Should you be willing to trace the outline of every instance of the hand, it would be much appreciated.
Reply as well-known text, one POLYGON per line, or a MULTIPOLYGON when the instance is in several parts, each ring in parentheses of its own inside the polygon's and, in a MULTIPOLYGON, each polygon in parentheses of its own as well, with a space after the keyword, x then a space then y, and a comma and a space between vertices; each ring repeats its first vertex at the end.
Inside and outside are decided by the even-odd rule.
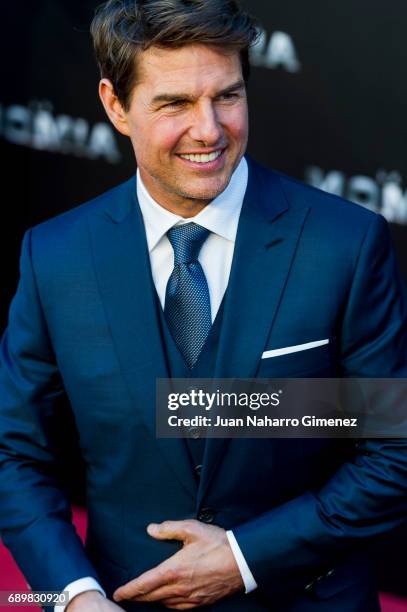
POLYGON ((176 610, 188 610, 199 606, 211 604, 220 599, 244 588, 243 580, 228 541, 225 530, 219 527, 205 524, 195 520, 167 521, 160 524, 150 524, 146 529, 150 536, 160 540, 178 540, 183 542, 182 549, 159 565, 117 589, 113 595, 115 601, 128 600, 143 602, 159 601, 167 607, 176 610))
POLYGON ((86 591, 74 597, 65 609, 65 612, 115 612, 123 610, 123 609, 107 599, 98 591, 86 591))

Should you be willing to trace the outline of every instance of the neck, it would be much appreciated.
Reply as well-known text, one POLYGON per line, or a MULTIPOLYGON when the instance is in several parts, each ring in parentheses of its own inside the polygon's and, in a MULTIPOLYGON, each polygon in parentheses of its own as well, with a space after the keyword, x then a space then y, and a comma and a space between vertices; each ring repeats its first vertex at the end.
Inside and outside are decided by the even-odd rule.
POLYGON ((178 216, 185 218, 190 218, 195 216, 205 208, 214 199, 209 199, 189 198, 174 192, 166 192, 147 174, 139 166, 140 177, 145 188, 154 201, 166 210, 178 216))
POLYGON ((161 207, 178 216, 185 218, 190 218, 194 217, 206 207, 212 200, 184 200, 179 203, 169 203, 154 197, 154 199, 161 207))

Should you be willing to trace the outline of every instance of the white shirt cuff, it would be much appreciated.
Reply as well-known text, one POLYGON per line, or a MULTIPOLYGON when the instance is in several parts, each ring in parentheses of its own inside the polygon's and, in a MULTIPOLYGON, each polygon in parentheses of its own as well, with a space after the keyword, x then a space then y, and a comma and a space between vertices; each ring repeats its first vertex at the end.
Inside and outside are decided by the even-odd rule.
POLYGON ((73 583, 68 584, 63 590, 68 592, 68 601, 66 605, 58 605, 54 607, 54 612, 64 612, 66 606, 75 596, 87 591, 96 590, 100 592, 106 598, 106 593, 99 584, 93 577, 85 577, 72 582, 73 583))
POLYGON ((258 585, 257 584, 248 566, 240 548, 234 535, 232 531, 228 530, 226 534, 231 548, 237 564, 245 587, 246 594, 256 589, 258 585))

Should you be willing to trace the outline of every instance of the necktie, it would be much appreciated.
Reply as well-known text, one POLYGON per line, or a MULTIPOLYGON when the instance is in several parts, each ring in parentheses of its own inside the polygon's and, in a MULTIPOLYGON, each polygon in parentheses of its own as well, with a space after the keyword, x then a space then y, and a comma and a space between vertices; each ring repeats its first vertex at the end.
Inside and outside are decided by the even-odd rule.
POLYGON ((211 328, 211 313, 209 292, 206 278, 198 258, 199 252, 210 231, 194 223, 189 223, 172 228, 166 233, 174 251, 174 268, 167 283, 164 314, 171 333, 189 368, 192 369, 195 364, 204 345, 211 328))

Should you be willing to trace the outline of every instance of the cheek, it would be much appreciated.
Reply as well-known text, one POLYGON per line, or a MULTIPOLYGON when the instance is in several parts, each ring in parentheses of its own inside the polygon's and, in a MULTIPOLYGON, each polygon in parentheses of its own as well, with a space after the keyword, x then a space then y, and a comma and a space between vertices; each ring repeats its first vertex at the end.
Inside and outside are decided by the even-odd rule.
POLYGON ((171 153, 177 146, 185 131, 185 123, 182 118, 172 117, 167 117, 165 118, 161 118, 153 127, 149 134, 149 145, 154 144, 161 154, 171 153))
POLYGON ((165 118, 153 123, 144 122, 144 124, 139 124, 136 129, 132 129, 132 139, 133 147, 139 158, 142 159, 165 156, 166 153, 170 152, 175 148, 183 133, 183 126, 180 121, 173 118, 165 118))
POLYGON ((246 142, 248 135, 248 117, 247 113, 245 109, 237 108, 233 110, 225 110, 222 117, 221 116, 221 121, 225 129, 233 139, 242 142, 246 142))

